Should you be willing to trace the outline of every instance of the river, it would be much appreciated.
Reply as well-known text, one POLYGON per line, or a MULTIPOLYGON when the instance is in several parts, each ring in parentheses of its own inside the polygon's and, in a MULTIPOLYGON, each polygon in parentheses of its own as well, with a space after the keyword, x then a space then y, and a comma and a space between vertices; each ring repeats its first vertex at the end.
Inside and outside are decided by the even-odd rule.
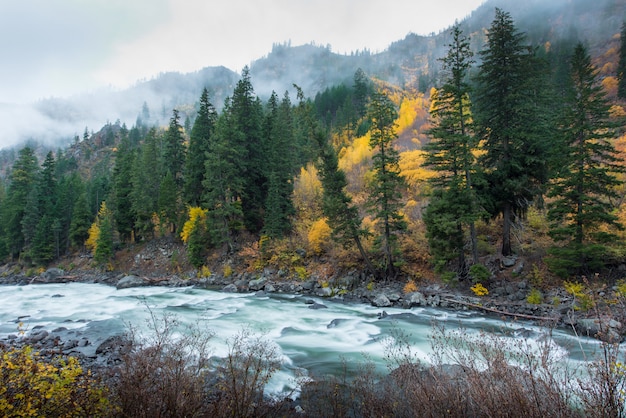
MULTIPOLYGON (((337 373, 346 365, 353 369, 367 359, 374 362, 379 371, 386 371, 384 340, 392 337, 400 330, 410 341, 412 351, 420 360, 428 361, 432 352, 430 338, 435 323, 449 329, 463 329, 472 335, 482 332, 495 333, 513 345, 523 341, 532 345, 546 336, 546 330, 529 322, 519 321, 505 321, 473 311, 456 311, 418 307, 409 309, 384 308, 388 316, 381 320, 382 309, 362 304, 348 304, 335 299, 320 299, 307 296, 278 294, 264 295, 230 293, 194 288, 143 287, 119 290, 114 287, 97 284, 70 283, 0 287, 0 340, 16 333, 19 327, 27 331, 39 326, 51 331, 60 326, 78 332, 95 348, 109 336, 124 333, 130 325, 145 329, 151 311, 158 317, 165 313, 175 315, 183 324, 195 324, 215 334, 212 340, 212 353, 218 357, 226 354, 229 340, 245 328, 270 339, 278 345, 284 366, 272 379, 267 391, 279 393, 293 388, 295 376, 311 372, 316 374, 337 373), (311 309, 311 301, 325 305, 324 309, 311 309)), ((600 344, 594 339, 577 337, 566 329, 552 330, 552 341, 555 351, 567 362, 578 363, 597 350, 600 344)))

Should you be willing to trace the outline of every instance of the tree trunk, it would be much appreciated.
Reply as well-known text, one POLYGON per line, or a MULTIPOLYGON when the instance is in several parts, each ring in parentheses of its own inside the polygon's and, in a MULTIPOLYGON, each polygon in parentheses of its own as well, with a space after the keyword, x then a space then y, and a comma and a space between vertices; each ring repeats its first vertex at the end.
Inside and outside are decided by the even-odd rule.
POLYGON ((507 203, 504 207, 502 212, 503 216, 503 224, 502 243, 502 247, 501 252, 503 256, 510 256, 512 253, 510 233, 511 233, 511 226, 512 220, 511 205, 507 203))

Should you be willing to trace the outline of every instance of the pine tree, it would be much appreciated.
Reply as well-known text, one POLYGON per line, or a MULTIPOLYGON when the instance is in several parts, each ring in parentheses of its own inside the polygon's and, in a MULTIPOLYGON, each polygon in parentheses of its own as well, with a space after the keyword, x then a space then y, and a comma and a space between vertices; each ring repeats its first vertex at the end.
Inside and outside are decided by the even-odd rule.
POLYGON ((133 177, 132 175, 133 169, 136 164, 135 157, 135 150, 131 146, 128 135, 122 135, 116 157, 115 165, 113 169, 113 194, 112 203, 115 224, 121 241, 128 242, 133 238, 135 215, 133 211, 132 204, 133 177))
POLYGON ((132 211, 135 216, 134 224, 137 235, 136 239, 149 239, 154 237, 154 232, 153 215, 158 213, 158 204, 160 181, 160 177, 153 174, 162 172, 162 165, 159 153, 159 148, 160 138, 155 128, 151 128, 146 135, 144 142, 140 148, 132 174, 132 181, 133 187, 131 193, 131 197, 132 211))
POLYGON ((268 188, 265 206, 264 226, 263 230, 265 234, 272 238, 280 238, 291 232, 291 217, 296 213, 292 202, 294 162, 295 158, 293 154, 292 145, 294 141, 292 107, 287 91, 280 105, 275 92, 271 96, 268 103, 268 110, 265 122, 265 137, 267 142, 265 154, 267 155, 266 176, 268 180, 268 188))
POLYGON ((371 122, 370 135, 370 146, 375 152, 372 158, 373 166, 373 176, 370 188, 368 205, 378 223, 379 234, 377 240, 383 254, 383 270, 386 277, 394 277, 398 271, 396 267, 398 247, 397 240, 398 234, 405 232, 407 228, 407 224, 400 212, 402 195, 401 191, 404 186, 404 179, 400 176, 399 155, 392 142, 397 138, 395 131, 395 121, 397 114, 395 107, 387 95, 381 92, 373 93, 368 110, 368 118, 371 122))
POLYGON ((162 179, 159 187, 158 200, 158 210, 161 226, 165 227, 167 231, 171 233, 176 231, 179 212, 178 210, 179 206, 178 200, 179 198, 174 177, 170 171, 167 171, 166 175, 162 179))
POLYGON ((485 202, 493 217, 502 215, 502 256, 512 255, 511 229, 516 218, 524 216, 530 204, 541 193, 541 185, 546 176, 545 138, 541 137, 540 127, 545 126, 541 121, 546 110, 537 100, 537 95, 532 93, 538 88, 536 64, 531 48, 524 44, 525 35, 517 31, 509 14, 496 8, 496 15, 488 34, 487 50, 481 51, 482 59, 474 103, 476 109, 475 113, 480 138, 484 143, 484 153, 480 163, 486 172, 485 202))
POLYGON ((184 198, 185 202, 192 206, 198 206, 201 201, 203 192, 202 187, 206 172, 205 167, 205 161, 210 148, 210 143, 217 117, 215 109, 209 100, 208 92, 206 88, 202 92, 200 100, 200 105, 198 113, 191 130, 186 162, 185 167, 185 175, 184 198))
POLYGON ((424 218, 427 228, 427 234, 434 257, 444 263, 448 261, 454 256, 458 259, 457 271, 463 277, 467 271, 465 252, 465 228, 469 226, 472 258, 473 263, 478 263, 478 257, 474 223, 478 215, 478 200, 473 184, 478 165, 473 153, 477 145, 473 134, 473 130, 469 96, 471 91, 467 82, 468 72, 473 61, 468 38, 464 37, 457 24, 452 30, 452 43, 448 45, 448 54, 442 60, 442 68, 447 77, 442 87, 432 96, 431 114, 435 126, 428 132, 432 137, 432 141, 423 148, 428 151, 425 164, 440 174, 432 180, 434 192, 424 218))
POLYGON ((24 236, 22 230, 22 222, 27 205, 28 198, 31 194, 34 187, 39 167, 33 149, 29 147, 25 147, 19 151, 18 158, 14 164, 9 175, 9 184, 3 204, 2 217, 2 225, 3 229, 1 234, 7 253, 13 258, 18 257, 24 248, 24 236))
POLYGON ((174 108, 169 125, 165 135, 163 147, 163 161, 165 172, 170 172, 178 189, 181 189, 183 185, 183 171, 186 155, 185 144, 185 140, 182 127, 179 122, 180 118, 178 110, 174 108))
POLYGON ((113 215, 107 207, 106 202, 102 202, 101 207, 97 215, 96 224, 98 228, 98 234, 95 240, 94 260, 97 264, 102 265, 109 262, 113 256, 113 242, 114 236, 113 215))
POLYGON ((73 207, 73 215, 71 218, 71 222, 69 234, 71 244, 76 247, 82 247, 87 239, 89 234, 88 233, 91 223, 92 215, 87 200, 86 193, 83 189, 79 194, 73 207))
POLYGON ((242 161, 243 167, 239 174, 243 180, 243 188, 241 196, 241 202, 245 226, 250 232, 257 233, 263 228, 263 209, 267 193, 267 180, 264 169, 266 157, 262 151, 265 149, 262 138, 262 106, 260 100, 256 97, 250 79, 249 70, 246 66, 242 72, 242 77, 238 82, 234 90, 230 109, 234 126, 239 133, 233 138, 241 142, 232 145, 245 151, 242 161))
POLYGON ((626 21, 622 25, 620 33, 620 49, 618 65, 617 69, 618 87, 617 93, 618 97, 622 99, 626 99, 626 21))
POLYGON ((377 271, 374 267, 362 243, 362 239, 369 235, 367 230, 361 227, 362 221, 358 209, 352 202, 351 197, 347 194, 346 189, 348 183, 344 172, 338 166, 338 156, 327 135, 319 130, 313 134, 318 145, 319 153, 318 168, 323 189, 323 201, 322 210, 327 219, 328 226, 331 228, 333 240, 340 243, 345 249, 355 244, 367 268, 371 274, 377 275, 377 271))
POLYGON ((550 236, 564 245, 554 249, 551 264, 552 268, 560 274, 596 272, 602 264, 602 257, 605 252, 604 244, 615 239, 614 235, 606 231, 602 226, 621 227, 612 211, 613 207, 612 200, 619 198, 615 188, 621 183, 614 175, 621 170, 617 163, 616 151, 610 141, 616 134, 609 122, 609 103, 599 81, 599 77, 584 46, 580 43, 575 47, 571 62, 571 87, 566 97, 565 110, 561 124, 565 146, 564 152, 560 160, 560 170, 548 195, 554 199, 549 206, 548 218, 551 222, 550 236))
POLYGON ((233 240, 233 233, 242 228, 243 216, 240 197, 242 196, 244 188, 244 180, 241 174, 244 167, 244 160, 246 153, 243 138, 243 134, 235 125, 230 100, 226 99, 224 106, 224 110, 217 120, 215 130, 205 165, 206 173, 203 183, 204 190, 203 199, 203 206, 209 209, 208 219, 209 233, 213 245, 227 244, 232 248, 233 240))
POLYGON ((58 250, 57 234, 59 233, 60 225, 60 221, 57 212, 56 213, 58 196, 55 160, 53 153, 49 151, 42 165, 35 187, 32 192, 34 196, 32 203, 33 207, 28 211, 34 215, 24 218, 22 224, 25 237, 25 242, 30 245, 30 254, 33 260, 41 264, 45 264, 51 261, 57 256, 58 250))

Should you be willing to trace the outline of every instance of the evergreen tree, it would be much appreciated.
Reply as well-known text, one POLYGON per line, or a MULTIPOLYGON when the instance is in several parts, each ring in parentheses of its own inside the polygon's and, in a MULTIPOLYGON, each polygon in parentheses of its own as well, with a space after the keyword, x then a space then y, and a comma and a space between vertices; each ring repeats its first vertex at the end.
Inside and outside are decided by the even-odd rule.
POLYGON ((155 128, 151 128, 146 135, 144 142, 139 150, 133 170, 132 175, 132 181, 133 187, 131 193, 131 197, 132 211, 135 216, 134 224, 137 235, 136 239, 148 239, 153 238, 154 231, 153 216, 158 213, 158 203, 160 183, 160 178, 153 173, 162 173, 162 165, 159 150, 160 138, 155 128))
POLYGON ((200 105, 198 113, 191 130, 185 169, 184 199, 187 204, 193 206, 198 206, 201 201, 203 192, 202 187, 206 172, 205 167, 205 161, 210 148, 210 142, 217 116, 215 109, 209 100, 208 92, 206 88, 202 92, 200 100, 200 105))
POLYGON ((265 204, 264 233, 273 238, 279 238, 291 232, 291 217, 296 213, 292 202, 294 162, 295 158, 292 151, 292 145, 294 141, 293 128, 292 107, 287 91, 282 101, 279 105, 277 97, 273 92, 268 102, 268 110, 265 122, 265 130, 267 163, 266 168, 268 183, 268 190, 265 204))
POLYGON ((174 177, 170 171, 167 171, 166 175, 162 179, 159 187, 158 202, 159 217, 162 226, 166 226, 168 232, 172 233, 176 231, 179 212, 178 210, 179 206, 178 201, 179 198, 174 177))
POLYGON ((397 138, 395 131, 396 109, 388 96, 381 92, 373 93, 368 110, 368 118, 371 122, 370 135, 370 146, 375 152, 372 158, 373 164, 373 177, 371 183, 368 205, 378 223, 379 233, 377 240, 383 254, 383 270, 386 277, 394 277, 397 272, 396 264, 398 251, 397 238, 398 234, 405 232, 407 228, 407 224, 400 212, 402 195, 401 191, 404 185, 404 179, 400 176, 399 155, 392 142, 397 138))
POLYGON ((332 238, 346 248, 355 244, 369 272, 376 275, 377 272, 362 244, 362 239, 368 235, 368 231, 361 227, 362 221, 358 209, 352 202, 351 197, 347 194, 346 189, 348 183, 344 172, 338 166, 338 156, 327 135, 318 130, 314 135, 319 148, 318 168, 323 189, 323 202, 322 209, 324 214, 327 218, 327 222, 332 231, 332 238))
POLYGON ((496 15, 488 34, 487 48, 481 52, 482 59, 474 103, 476 108, 475 114, 481 140, 484 142, 484 153, 480 163, 486 173, 485 202, 493 217, 502 215, 502 256, 512 255, 511 228, 516 218, 524 216, 532 200, 539 195, 546 176, 545 138, 541 137, 540 127, 545 126, 541 121, 546 110, 537 100, 537 95, 532 93, 537 89, 537 63, 530 48, 524 44, 525 36, 517 30, 509 14, 496 8, 496 15))
POLYGON ((135 150, 131 146, 128 135, 122 135, 118 149, 112 177, 113 187, 112 203, 115 224, 121 241, 128 242, 132 240, 133 236, 135 215, 132 209, 132 202, 133 178, 132 174, 135 164, 135 150))
POLYGON ((626 99, 626 21, 622 25, 620 33, 620 49, 618 65, 617 69, 618 87, 617 93, 618 97, 622 99, 626 99))
POLYGON ((98 229, 98 233, 95 242, 94 261, 101 266, 110 261, 113 256, 113 242, 114 236, 113 215, 107 207, 106 202, 103 201, 97 216, 96 223, 98 229))
POLYGON ((249 70, 246 66, 242 73, 242 77, 238 82, 234 90, 230 109, 234 126, 239 133, 232 139, 239 140, 237 144, 231 144, 235 147, 245 150, 242 161, 243 167, 239 174, 243 180, 243 187, 241 199, 245 228, 254 233, 261 231, 263 224, 263 209, 267 193, 267 180, 264 169, 266 157, 263 152, 264 146, 262 139, 262 106, 260 100, 256 97, 250 79, 249 70))
POLYGON ((26 244, 31 244, 30 253, 33 260, 41 264, 45 264, 51 261, 57 256, 58 250, 58 242, 57 240, 60 227, 60 221, 56 211, 58 196, 55 161, 53 153, 49 151, 43 163, 37 179, 35 188, 32 191, 34 198, 32 203, 34 207, 30 208, 30 212, 34 216, 24 217, 22 224, 26 244))
POLYGON ((584 46, 580 43, 575 47, 571 62, 571 87, 568 93, 562 124, 563 137, 566 147, 560 161, 560 170, 548 195, 554 199, 549 206, 548 218, 551 222, 550 236, 564 245, 554 249, 551 264, 552 268, 559 274, 596 272, 602 264, 602 257, 605 251, 603 245, 615 239, 614 235, 606 231, 603 226, 621 227, 614 213, 612 199, 617 200, 618 196, 615 188, 621 183, 614 175, 621 170, 617 164, 616 150, 610 141, 616 134, 609 122, 609 111, 610 105, 599 81, 599 77, 584 46))
POLYGON ((18 158, 14 164, 9 175, 9 184, 3 204, 2 217, 2 224, 3 230, 1 235, 7 252, 12 258, 18 257, 24 248, 24 236, 22 230, 22 222, 27 205, 28 198, 31 194, 34 187, 38 170, 38 164, 33 149, 29 147, 25 147, 19 151, 18 158))
POLYGON ((73 206, 69 236, 71 244, 76 247, 83 247, 89 235, 88 231, 91 224, 92 215, 87 200, 86 192, 84 190, 78 192, 78 197, 73 206))
POLYGON ((234 117, 231 108, 231 101, 227 99, 222 113, 217 120, 215 130, 205 165, 206 173, 203 183, 204 189, 203 202, 205 207, 209 209, 208 219, 209 233, 212 245, 228 244, 232 249, 233 239, 233 233, 241 228, 243 220, 243 216, 240 197, 243 193, 244 183, 241 173, 243 169, 246 152, 243 139, 243 133, 235 126, 234 117))
POLYGON ((435 126, 428 132, 432 137, 432 141, 423 148, 428 151, 425 164, 438 172, 438 176, 432 179, 434 192, 424 218, 427 228, 427 234, 431 247, 431 253, 437 260, 446 263, 453 256, 458 259, 457 271, 463 277, 467 271, 465 252, 465 228, 469 226, 472 258, 473 263, 478 263, 478 256, 474 222, 478 216, 478 204, 473 182, 478 167, 473 152, 477 145, 473 134, 473 130, 469 96, 470 88, 467 82, 468 72, 473 61, 469 41, 462 33, 457 24, 452 29, 452 43, 448 45, 448 54, 442 60, 442 68, 447 77, 443 85, 432 98, 431 114, 435 126))
POLYGON ((178 110, 174 108, 169 125, 165 135, 163 147, 163 161, 165 172, 169 171, 173 178, 177 188, 181 189, 183 185, 183 171, 186 155, 185 144, 185 139, 183 133, 183 129, 179 122, 180 118, 178 110))

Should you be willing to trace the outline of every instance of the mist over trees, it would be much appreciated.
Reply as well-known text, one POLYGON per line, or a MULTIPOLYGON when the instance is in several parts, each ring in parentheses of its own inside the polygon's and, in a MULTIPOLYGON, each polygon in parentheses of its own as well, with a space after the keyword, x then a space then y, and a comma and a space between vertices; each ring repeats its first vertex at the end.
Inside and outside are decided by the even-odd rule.
POLYGON ((30 266, 46 265, 73 251, 90 250, 99 266, 114 263, 116 249, 165 236, 185 242, 190 264, 201 269, 212 252, 231 259, 242 252, 255 253, 263 266, 272 263, 306 276, 306 264, 335 258, 343 269, 358 267, 375 279, 389 279, 428 269, 465 279, 491 250, 506 258, 521 251, 517 230, 524 225, 531 210, 549 229, 550 242, 547 262, 554 273, 565 276, 589 274, 620 258, 612 243, 621 234, 622 169, 621 118, 626 112, 618 98, 621 75, 615 53, 613 75, 601 77, 585 45, 567 40, 553 45, 531 43, 536 34, 521 32, 509 12, 497 8, 478 54, 473 54, 474 37, 457 24, 447 34, 447 49, 440 54, 436 86, 431 90, 421 88, 418 73, 410 89, 374 77, 362 68, 354 69, 351 78, 307 97, 300 86, 262 96, 256 92, 252 72, 247 66, 220 105, 214 105, 215 93, 207 88, 198 89, 194 109, 170 109, 167 127, 150 124, 153 112, 145 102, 133 127, 110 122, 99 133, 86 133, 67 149, 48 153, 40 163, 31 147, 21 149, 0 190, 0 257, 30 266), (477 229, 499 230, 489 244, 477 229))

